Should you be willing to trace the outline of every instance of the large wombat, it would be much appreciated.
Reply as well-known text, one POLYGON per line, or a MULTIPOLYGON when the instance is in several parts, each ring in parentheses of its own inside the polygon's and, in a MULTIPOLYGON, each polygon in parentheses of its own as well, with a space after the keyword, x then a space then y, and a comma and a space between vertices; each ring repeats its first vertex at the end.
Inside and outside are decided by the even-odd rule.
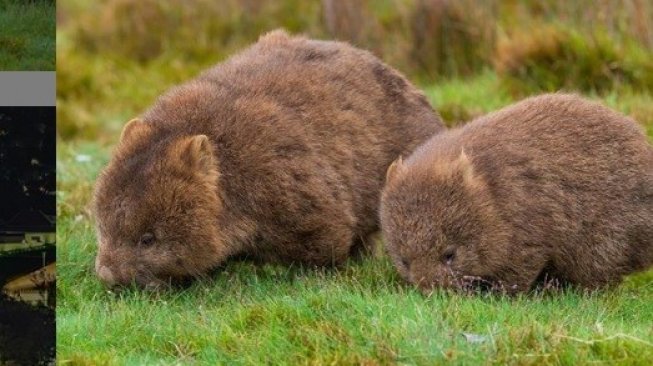
POLYGON ((398 155, 410 153, 415 147, 443 128, 441 121, 422 94, 407 82, 405 78, 370 54, 343 43, 310 40, 275 31, 261 38, 258 43, 189 82, 171 90, 140 118, 126 125, 112 160, 98 179, 94 199, 99 247, 96 263, 97 274, 108 285, 132 283, 147 286, 190 276, 199 276, 234 255, 243 255, 262 260, 301 263, 320 266, 342 263, 354 249, 358 250, 367 235, 378 229, 378 202, 387 168, 398 155))
POLYGON ((592 289, 619 281, 623 275, 649 267, 653 260, 653 150, 634 121, 605 107, 572 95, 551 94, 528 99, 499 111, 477 119, 460 128, 434 136, 404 161, 399 160, 388 169, 388 182, 382 194, 381 223, 388 251, 400 275, 428 292, 435 287, 460 288, 482 284, 511 293, 527 290, 544 278, 592 289))

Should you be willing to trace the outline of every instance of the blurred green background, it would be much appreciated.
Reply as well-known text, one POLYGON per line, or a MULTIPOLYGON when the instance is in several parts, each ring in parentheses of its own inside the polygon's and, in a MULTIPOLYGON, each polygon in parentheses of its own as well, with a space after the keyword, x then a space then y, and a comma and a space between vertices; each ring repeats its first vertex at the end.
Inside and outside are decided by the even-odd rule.
POLYGON ((400 280, 384 254, 347 264, 336 272, 230 261, 220 273, 183 291, 154 295, 132 290, 117 295, 103 288, 94 276, 95 235, 89 205, 96 175, 107 162, 124 123, 146 109, 162 92, 256 41, 261 34, 278 27, 322 39, 340 39, 369 50, 405 74, 423 90, 450 127, 538 92, 562 90, 579 92, 636 118, 653 142, 653 2, 646 0, 525 0, 361 0, 357 1, 249 0, 107 0, 103 1, 59 0, 57 8, 57 168, 58 259, 57 362, 68 365, 105 364, 434 364, 449 362, 460 364, 605 364, 648 365, 653 356, 653 271, 629 277, 622 286, 592 294, 570 291, 510 299, 439 294, 426 298, 400 280))
POLYGON ((479 96, 478 100, 468 100, 463 96, 437 95, 432 104, 451 122, 468 119, 511 100, 542 91, 573 90, 606 99, 608 103, 632 115, 651 129, 653 115, 653 2, 646 0, 546 0, 542 1, 492 0, 362 0, 356 1, 318 0, 171 0, 111 0, 99 2, 63 0, 58 5, 58 90, 59 132, 62 139, 103 137, 105 132, 113 133, 125 121, 141 111, 169 86, 184 80, 253 42, 263 33, 278 27, 317 38, 345 40, 371 51, 427 90, 450 81, 466 82, 469 88, 483 87, 483 91, 459 91, 479 96), (505 95, 502 103, 487 102, 485 96, 505 95))

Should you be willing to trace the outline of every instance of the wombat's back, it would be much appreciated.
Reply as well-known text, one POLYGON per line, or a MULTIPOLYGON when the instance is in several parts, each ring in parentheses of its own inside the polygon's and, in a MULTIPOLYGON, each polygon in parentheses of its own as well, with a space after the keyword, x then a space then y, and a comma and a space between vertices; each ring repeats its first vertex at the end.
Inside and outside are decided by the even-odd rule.
MULTIPOLYGON (((276 31, 264 36, 255 45, 163 96, 142 118, 165 134, 183 135, 206 134, 215 145, 225 205, 232 215, 257 224, 256 243, 309 241, 317 235, 311 227, 349 227, 355 240, 377 229, 377 207, 386 169, 397 156, 409 154, 416 146, 443 128, 443 124, 422 94, 397 73, 369 53, 339 42, 315 41, 276 31), (290 232, 284 235, 279 226, 290 232)), ((269 248, 272 258, 283 252, 276 248, 269 248)), ((256 247, 259 255, 265 248, 256 247)))

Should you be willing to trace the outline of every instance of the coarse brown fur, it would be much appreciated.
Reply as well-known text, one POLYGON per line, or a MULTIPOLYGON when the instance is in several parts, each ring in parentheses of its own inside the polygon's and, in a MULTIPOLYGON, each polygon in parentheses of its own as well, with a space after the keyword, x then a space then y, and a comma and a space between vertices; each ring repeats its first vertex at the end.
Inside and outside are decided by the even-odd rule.
POLYGON ((400 274, 427 292, 435 288, 469 289, 484 284, 493 289, 513 293, 527 291, 544 278, 589 289, 593 289, 619 282, 623 275, 648 268, 653 263, 653 150, 635 121, 598 104, 573 95, 550 94, 530 98, 501 110, 479 118, 462 127, 434 136, 405 160, 393 163, 388 171, 388 182, 382 194, 381 223, 387 249, 400 274))
POLYGON ((242 255, 266 261, 294 262, 319 266, 339 264, 361 246, 365 237, 378 229, 378 202, 387 167, 399 154, 407 154, 444 126, 423 95, 402 76, 369 53, 339 42, 316 41, 276 31, 264 36, 254 45, 189 82, 171 90, 140 118, 127 124, 112 160, 98 179, 94 199, 99 247, 95 268, 100 278, 110 285, 134 282, 141 285, 159 284, 170 279, 202 275, 231 256, 242 255))

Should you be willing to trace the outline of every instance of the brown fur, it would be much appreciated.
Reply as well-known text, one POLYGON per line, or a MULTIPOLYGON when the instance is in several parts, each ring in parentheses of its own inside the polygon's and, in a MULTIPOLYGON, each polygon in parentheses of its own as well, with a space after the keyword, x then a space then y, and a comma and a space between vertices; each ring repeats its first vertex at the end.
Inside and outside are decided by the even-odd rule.
POLYGON ((463 127, 434 136, 407 159, 392 164, 388 171, 388 182, 382 194, 381 223, 387 249, 400 275, 429 292, 433 287, 462 288, 484 283, 510 293, 525 291, 544 278, 592 289, 617 282, 626 274, 648 268, 653 261, 653 150, 634 121, 603 106, 572 95, 551 94, 531 98, 473 121, 463 127))
POLYGON ((378 229, 378 200, 388 165, 400 154, 406 154, 444 127, 424 97, 399 74, 368 53, 343 43, 311 40, 276 31, 263 37, 255 45, 166 94, 141 118, 127 124, 111 162, 98 179, 95 196, 99 251, 96 261, 96 269, 100 278, 109 284, 135 283, 146 285, 187 276, 199 276, 232 256, 242 255, 267 261, 295 262, 320 266, 342 263, 367 235, 378 229))

